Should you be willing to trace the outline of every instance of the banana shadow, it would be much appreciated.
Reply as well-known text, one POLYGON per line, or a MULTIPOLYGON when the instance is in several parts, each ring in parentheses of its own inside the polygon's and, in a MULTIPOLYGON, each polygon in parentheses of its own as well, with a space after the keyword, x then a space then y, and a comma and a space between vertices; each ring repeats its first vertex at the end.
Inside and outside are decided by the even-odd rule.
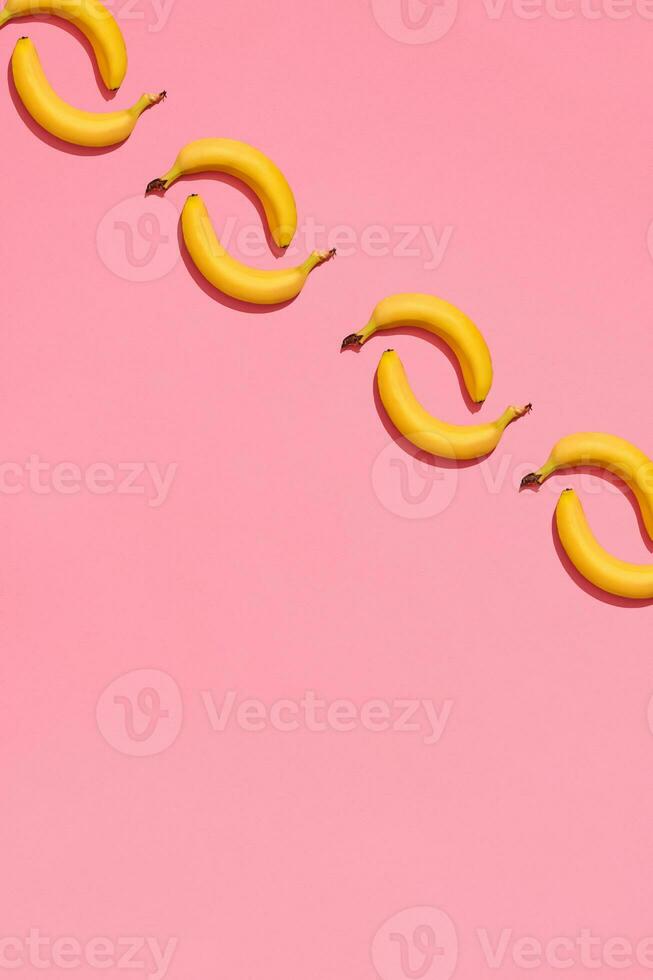
MULTIPOLYGON (((424 340, 444 355, 449 361, 455 371, 459 386, 461 395, 469 411, 475 415, 483 407, 483 403, 474 402, 469 395, 465 383, 459 361, 447 343, 439 337, 427 331, 412 327, 400 326, 378 332, 362 346, 367 347, 373 339, 386 337, 409 336, 424 340)), ((357 354, 361 353, 363 348, 353 344, 340 352, 352 351, 357 354)))
POLYGON ((125 141, 106 147, 86 147, 68 143, 51 134, 37 123, 26 109, 16 89, 10 63, 7 70, 8 87, 11 99, 19 116, 28 129, 42 142, 51 147, 67 154, 83 157, 89 157, 105 155, 118 149, 124 145, 125 141))
MULTIPOLYGON (((618 478, 615 474, 611 474, 601 468, 584 465, 582 466, 562 468, 556 471, 556 475, 579 476, 585 475, 599 478, 617 489, 630 505, 637 523, 642 540, 648 551, 653 554, 653 542, 648 535, 636 497, 627 484, 618 478)), ((542 485, 538 484, 532 484, 525 487, 520 487, 519 492, 526 491, 538 492, 542 485)))
POLYGON ((608 605, 625 608, 636 608, 647 607, 653 605, 653 599, 631 599, 613 595, 596 587, 577 570, 568 557, 559 538, 554 510, 551 522, 551 529, 553 544, 560 562, 564 569, 577 586, 592 597, 608 605))
POLYGON ((249 314, 266 314, 284 309, 294 303, 297 297, 278 304, 260 305, 238 300, 229 296, 209 283, 195 265, 186 247, 183 235, 180 215, 177 227, 177 236, 180 254, 188 272, 196 283, 207 296, 224 306, 237 311, 249 314))
POLYGON ((374 404, 381 423, 392 440, 405 452, 414 459, 431 466, 439 468, 461 470, 473 467, 489 457, 489 453, 477 458, 469 460, 454 460, 434 455, 416 447, 403 436, 391 421, 386 412, 379 393, 377 375, 375 370, 372 383, 374 404))
MULTIPOLYGON (((257 211, 264 233, 267 245, 271 253, 277 258, 281 257, 286 254, 287 249, 278 246, 271 235, 266 214, 262 203, 256 194, 243 181, 236 177, 218 172, 209 174, 205 173, 187 175, 176 180, 172 186, 188 181, 193 182, 215 179, 224 184, 233 188, 241 193, 247 198, 257 211)), ((146 196, 154 196, 163 197, 170 191, 154 190, 146 192, 146 196)))

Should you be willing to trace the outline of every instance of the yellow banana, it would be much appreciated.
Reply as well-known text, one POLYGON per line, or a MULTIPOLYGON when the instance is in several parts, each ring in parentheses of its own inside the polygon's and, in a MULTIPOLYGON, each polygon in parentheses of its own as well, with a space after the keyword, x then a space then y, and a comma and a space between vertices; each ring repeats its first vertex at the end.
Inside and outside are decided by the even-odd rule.
POLYGON ((394 350, 387 350, 381 357, 377 370, 378 387, 381 400, 390 419, 403 436, 420 449, 437 456, 460 460, 474 459, 490 453, 497 445, 506 427, 514 420, 526 414, 531 408, 531 404, 518 408, 509 406, 498 419, 492 422, 466 426, 448 424, 432 416, 420 405, 410 387, 402 362, 394 350))
POLYGON ((0 13, 0 28, 11 19, 33 15, 52 15, 62 18, 76 26, 87 39, 92 46, 103 82, 108 89, 116 91, 124 80, 127 68, 127 53, 123 36, 115 19, 106 7, 97 0, 8 0, 0 13))
POLYGON ((45 75, 35 47, 30 38, 22 37, 16 44, 11 61, 14 83, 19 96, 29 114, 48 132, 66 142, 89 147, 105 147, 121 142, 129 136, 142 112, 165 98, 166 93, 144 94, 132 107, 119 111, 94 113, 78 109, 63 101, 53 90, 45 75))
POLYGON ((406 293, 391 296, 383 300, 376 306, 368 323, 360 332, 348 335, 343 341, 341 349, 352 344, 364 344, 375 332, 402 326, 418 327, 434 334, 446 342, 455 354, 460 365, 467 390, 472 400, 478 403, 484 401, 491 387, 493 375, 490 353, 484 338, 474 323, 464 313, 448 302, 428 294, 406 293))
POLYGON ((172 167, 162 177, 156 178, 147 185, 146 193, 155 190, 167 190, 174 181, 185 175, 212 172, 220 172, 239 178, 253 191, 262 203, 273 239, 279 247, 284 248, 289 245, 296 231, 297 215, 294 197, 289 185, 279 168, 263 153, 247 143, 225 138, 204 138, 187 144, 179 153, 172 167))
POLYGON ((647 532, 653 540, 653 461, 634 445, 619 437, 604 433, 586 432, 569 435, 556 442, 545 464, 534 472, 526 475, 522 481, 522 486, 541 483, 556 470, 579 466, 589 466, 601 468, 616 475, 628 485, 637 500, 647 532))
POLYGON ((211 284, 224 293, 239 300, 255 304, 273 305, 285 302, 295 297, 302 289, 310 272, 335 254, 335 248, 328 252, 313 252, 300 266, 279 270, 261 270, 247 266, 235 259, 224 249, 215 232, 203 200, 199 195, 193 194, 187 198, 182 211, 181 222, 184 241, 194 263, 202 274, 211 284))
POLYGON ((561 543, 572 564, 586 579, 599 588, 609 593, 626 598, 641 599, 653 598, 653 565, 634 564, 620 560, 609 553, 599 544, 590 528, 579 498, 573 490, 567 489, 561 494, 556 507, 556 524, 561 543))

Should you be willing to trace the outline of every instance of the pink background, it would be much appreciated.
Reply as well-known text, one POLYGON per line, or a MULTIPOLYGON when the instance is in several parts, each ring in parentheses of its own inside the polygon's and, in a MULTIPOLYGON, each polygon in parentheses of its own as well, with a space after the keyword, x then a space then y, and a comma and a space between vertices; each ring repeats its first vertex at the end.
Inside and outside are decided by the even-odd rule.
MULTIPOLYGON (((559 487, 576 486, 599 539, 623 559, 651 560, 630 505, 604 482, 566 475, 536 493, 516 493, 520 475, 544 460, 556 438, 578 429, 612 430, 651 452, 651 257, 646 240, 653 213, 650 89, 653 23, 634 11, 619 21, 606 3, 597 19, 518 16, 510 5, 494 19, 481 3, 463 4, 449 32, 428 44, 395 37, 400 1, 332 0, 230 3, 176 1, 162 26, 150 0, 116 9, 130 50, 129 74, 113 105, 129 105, 144 90, 168 89, 169 100, 146 114, 124 146, 98 155, 61 149, 26 125, 6 88, 0 107, 3 142, 3 251, 2 460, 22 466, 31 454, 51 465, 144 462, 178 466, 171 492, 159 508, 134 493, 2 492, 2 861, 1 936, 24 937, 32 927, 49 936, 178 938, 169 978, 370 978, 523 976, 508 951, 499 973, 485 959, 475 930, 548 939, 590 929, 601 938, 652 936, 653 741, 646 715, 652 690, 650 606, 607 601, 569 575, 556 550, 550 525, 559 487), (403 290, 431 291, 460 305, 485 332, 495 363, 495 386, 476 419, 495 418, 508 403, 533 400, 533 414, 509 428, 498 451, 483 465, 452 469, 413 462, 379 419, 372 378, 386 339, 376 337, 359 353, 339 353, 340 338, 365 323, 378 298, 403 290), (200 288, 177 253, 176 216, 188 192, 201 191, 216 222, 258 223, 251 199, 220 179, 180 182, 163 198, 138 199, 147 181, 169 167, 182 143, 204 134, 246 139, 267 152, 286 173, 298 200, 300 222, 347 226, 358 245, 312 275, 302 296, 283 310, 251 315, 200 288), (453 703, 442 738, 429 746, 420 732, 248 731, 232 721, 223 732, 212 731, 200 692, 221 700, 229 689, 268 705, 313 691, 329 701, 414 698, 453 703), (101 694, 115 679, 143 667, 158 688, 171 736, 132 755, 119 705, 101 694), (458 941, 424 973, 415 947, 408 974, 397 958, 398 940, 372 939, 397 912, 409 946, 430 905, 451 918, 458 941), (421 237, 416 254, 371 255, 361 236, 380 225, 396 245, 398 225, 423 225, 452 236, 436 269, 421 237), (147 233, 153 219, 159 232, 149 260, 147 233)), ((43 22, 3 28, 0 45, 6 63, 18 35, 29 32, 57 91, 85 108, 105 108, 84 47, 70 31, 43 22)), ((419 337, 393 337, 419 398, 451 422, 472 420, 448 357, 419 337)), ((78 976, 124 976, 86 964, 78 976)), ((652 971, 635 963, 619 975, 645 977, 652 971)), ((116 683, 135 697, 140 686, 128 677, 116 683)), ((28 964, 14 976, 48 975, 28 964)), ((291 263, 268 254, 258 264, 291 263)))

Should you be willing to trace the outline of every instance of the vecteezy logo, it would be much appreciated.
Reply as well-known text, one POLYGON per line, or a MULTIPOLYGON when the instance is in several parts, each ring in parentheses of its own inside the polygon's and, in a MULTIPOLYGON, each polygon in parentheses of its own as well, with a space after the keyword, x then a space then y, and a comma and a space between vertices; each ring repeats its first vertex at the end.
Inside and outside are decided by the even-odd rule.
POLYGON ((455 926, 449 916, 438 908, 425 906, 406 909, 395 914, 380 927, 372 941, 371 954, 373 965, 382 980, 449 980, 455 970, 458 954, 458 944, 455 926))
POLYGON ((449 507, 455 496, 458 483, 458 474, 455 468, 435 461, 426 453, 417 450, 403 439, 398 442, 392 440, 377 456, 372 467, 371 477, 374 493, 384 508, 395 515, 409 519, 428 519, 440 514, 449 507))
POLYGON ((173 269, 179 257, 177 240, 178 212, 172 202, 165 198, 147 198, 136 196, 121 201, 107 212, 98 225, 96 236, 97 251, 102 261, 111 272, 126 280, 140 282, 160 279, 173 269))
POLYGON ((379 26, 390 37, 405 44, 426 44, 439 40, 447 34, 455 22, 458 10, 458 0, 371 0, 373 14, 379 26))
POLYGON ((97 724, 102 735, 109 744, 121 753, 133 756, 147 756, 157 754, 168 748, 176 739, 181 729, 183 710, 181 695, 175 680, 167 673, 153 669, 138 669, 122 675, 112 681, 102 693, 96 707, 97 724))
POLYGON ((653 220, 649 225, 647 232, 647 243, 649 254, 653 259, 653 220))
POLYGON ((653 694, 649 700, 647 708, 647 719, 650 732, 653 734, 653 694))

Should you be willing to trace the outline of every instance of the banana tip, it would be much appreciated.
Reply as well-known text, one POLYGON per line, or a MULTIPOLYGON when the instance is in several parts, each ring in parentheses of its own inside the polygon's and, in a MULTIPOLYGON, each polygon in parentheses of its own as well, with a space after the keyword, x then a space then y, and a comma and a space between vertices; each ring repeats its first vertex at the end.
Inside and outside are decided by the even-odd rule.
POLYGON ((333 248, 326 251, 317 251, 313 252, 310 258, 311 266, 313 268, 329 261, 334 257, 337 249, 333 248))
POLYGON ((147 184, 145 193, 147 194, 153 191, 158 190, 165 191, 165 181, 161 178, 155 178, 147 184))
POLYGON ((361 338, 360 334, 352 333, 344 338, 341 344, 341 350, 344 350, 346 347, 354 345, 361 345, 361 338))
POLYGON ((536 472, 532 472, 525 475, 522 479, 520 485, 520 489, 530 486, 536 485, 540 485, 540 479, 536 472))

